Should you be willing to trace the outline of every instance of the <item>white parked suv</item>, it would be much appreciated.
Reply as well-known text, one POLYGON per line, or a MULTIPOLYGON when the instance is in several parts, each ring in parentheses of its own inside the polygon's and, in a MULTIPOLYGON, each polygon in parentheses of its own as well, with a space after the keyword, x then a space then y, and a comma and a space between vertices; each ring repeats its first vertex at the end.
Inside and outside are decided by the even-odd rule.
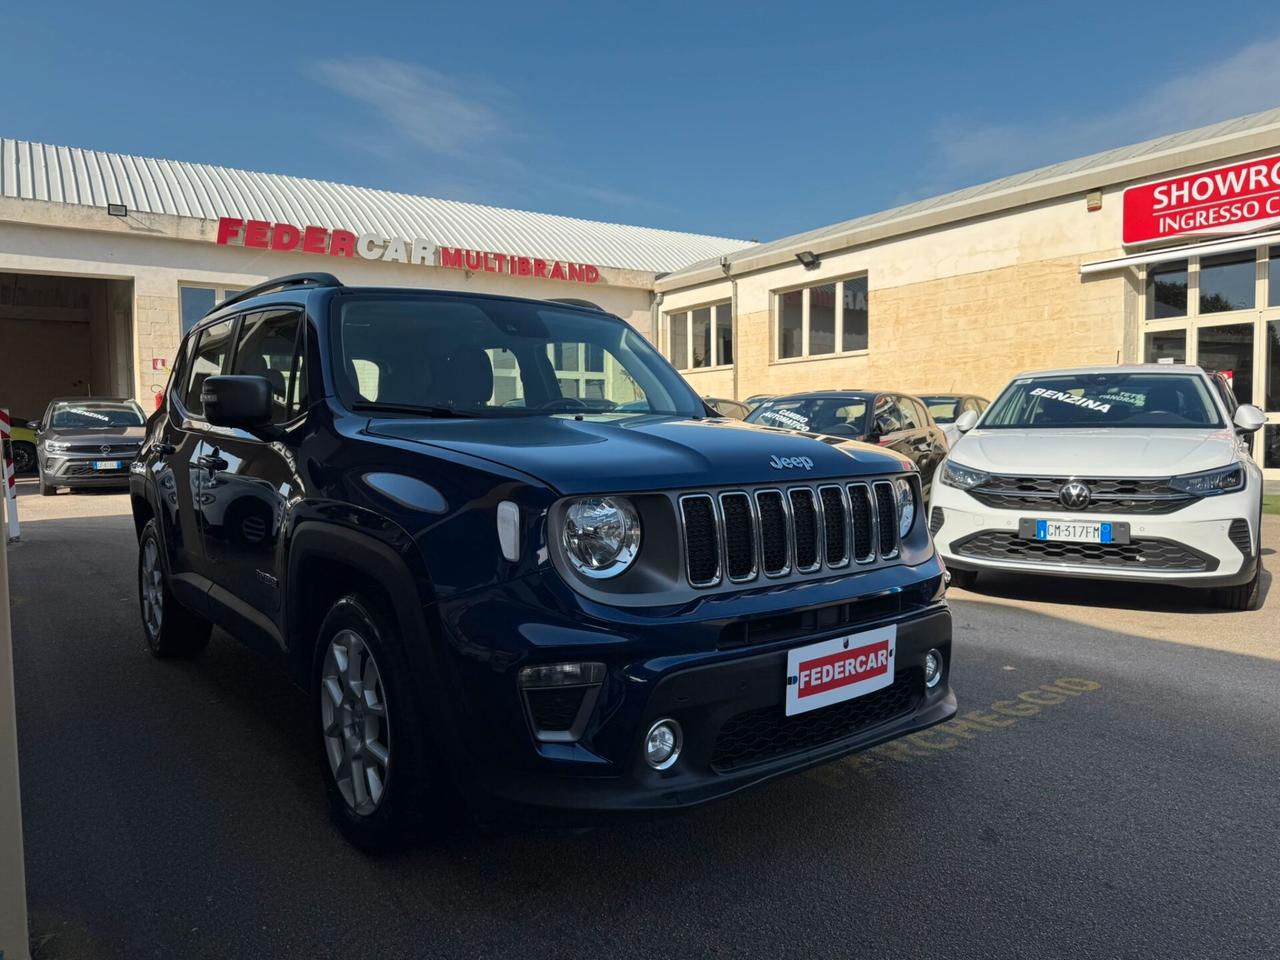
POLYGON ((1236 404, 1225 386, 1198 367, 1148 364, 1045 371, 1017 376, 980 418, 966 413, 957 424, 963 435, 947 455, 932 489, 930 528, 955 585, 970 587, 983 570, 1166 583, 1210 589, 1213 603, 1231 609, 1254 609, 1259 601, 1262 473, 1247 451, 1246 437, 1260 428, 1266 417, 1256 406, 1236 404))

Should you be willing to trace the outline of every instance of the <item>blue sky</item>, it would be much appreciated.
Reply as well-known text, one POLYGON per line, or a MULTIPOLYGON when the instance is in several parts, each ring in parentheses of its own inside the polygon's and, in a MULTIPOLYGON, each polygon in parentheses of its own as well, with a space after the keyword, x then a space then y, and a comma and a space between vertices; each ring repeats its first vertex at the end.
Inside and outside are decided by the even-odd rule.
POLYGON ((1280 3, 1025 3, 623 3, 259 3, 19 4, 5 13, 5 52, 0 61, 0 136, 244 167, 568 215, 767 240, 1031 167, 1280 105, 1280 3))

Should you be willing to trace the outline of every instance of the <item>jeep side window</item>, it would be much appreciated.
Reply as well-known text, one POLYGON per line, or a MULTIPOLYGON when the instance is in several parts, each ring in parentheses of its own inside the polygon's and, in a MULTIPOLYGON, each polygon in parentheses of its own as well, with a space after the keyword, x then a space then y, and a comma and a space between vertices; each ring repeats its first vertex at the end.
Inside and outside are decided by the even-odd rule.
POLYGON ((305 378, 302 363, 302 315, 299 310, 291 308, 257 313, 246 316, 242 322, 239 342, 231 372, 243 375, 264 376, 270 384, 272 400, 272 422, 278 424, 293 420, 306 406, 305 378))
POLYGON ((234 318, 213 324, 201 332, 192 356, 190 377, 183 395, 183 405, 192 415, 203 416, 203 405, 200 397, 203 384, 207 377, 223 373, 230 351, 234 318))

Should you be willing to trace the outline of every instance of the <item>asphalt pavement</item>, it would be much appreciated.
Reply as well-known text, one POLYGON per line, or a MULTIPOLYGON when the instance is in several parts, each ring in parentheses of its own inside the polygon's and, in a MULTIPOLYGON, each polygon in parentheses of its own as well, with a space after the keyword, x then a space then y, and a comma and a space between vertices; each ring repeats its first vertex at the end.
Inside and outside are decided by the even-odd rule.
MULTIPOLYGON (((135 546, 126 496, 104 492, 41 498, 23 483, 22 542, 10 551, 24 825, 33 944, 38 960, 90 957, 783 957, 1274 958, 1280 955, 1280 594, 1268 573, 1266 606, 1255 614, 1206 611, 1190 592, 992 577, 953 597, 960 721, 676 817, 583 830, 479 830, 461 823, 438 840, 386 859, 370 859, 346 845, 328 820, 309 701, 283 676, 221 632, 194 662, 159 662, 145 652, 134 587, 135 546)), ((1280 543, 1280 517, 1267 517, 1263 545, 1280 543)))

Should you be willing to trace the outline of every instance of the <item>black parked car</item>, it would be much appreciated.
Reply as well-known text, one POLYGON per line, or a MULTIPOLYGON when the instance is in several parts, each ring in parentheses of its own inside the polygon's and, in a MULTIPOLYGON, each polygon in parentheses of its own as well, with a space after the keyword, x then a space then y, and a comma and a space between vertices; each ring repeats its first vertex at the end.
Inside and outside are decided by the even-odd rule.
POLYGON ((41 495, 55 495, 59 487, 77 488, 110 486, 121 487, 128 485, 129 467, 139 450, 144 432, 145 416, 140 406, 130 398, 55 398, 49 405, 42 420, 34 426, 36 434, 36 457, 41 495))
POLYGON ((472 806, 584 812, 658 811, 694 805, 946 720, 957 709, 949 685, 951 622, 943 595, 943 571, 926 530, 918 473, 904 458, 870 447, 708 419, 702 401, 648 342, 623 321, 597 310, 532 300, 417 290, 350 288, 323 274, 280 279, 230 298, 188 333, 130 481, 139 550, 140 608, 147 642, 158 657, 195 654, 216 622, 283 665, 313 695, 316 734, 335 818, 358 845, 381 846, 427 815, 451 783, 472 806), (594 408, 567 392, 573 375, 593 379, 594 408))
POLYGON ((739 420, 744 420, 750 411, 749 407, 744 403, 726 398, 704 397, 704 402, 713 410, 721 416, 739 420))
POLYGON ((846 391, 842 390, 799 394, 773 398, 761 404, 747 417, 747 422, 869 442, 891 449, 909 458, 919 469, 927 500, 934 473, 949 449, 944 433, 918 398, 887 391, 846 391))
POLYGON ((960 430, 955 424, 959 417, 968 411, 980 416, 990 404, 987 399, 979 396, 955 394, 928 394, 920 397, 936 423, 943 429, 949 448, 957 442, 960 436, 960 430))

